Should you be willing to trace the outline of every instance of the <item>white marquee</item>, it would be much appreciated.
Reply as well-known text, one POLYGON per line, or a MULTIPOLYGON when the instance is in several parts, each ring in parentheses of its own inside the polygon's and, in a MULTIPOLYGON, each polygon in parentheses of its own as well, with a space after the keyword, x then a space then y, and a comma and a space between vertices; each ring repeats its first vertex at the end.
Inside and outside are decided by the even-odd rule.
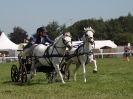
POLYGON ((18 49, 18 45, 17 45, 10 40, 8 38, 3 31, 0 36, 0 50, 17 50, 18 49))

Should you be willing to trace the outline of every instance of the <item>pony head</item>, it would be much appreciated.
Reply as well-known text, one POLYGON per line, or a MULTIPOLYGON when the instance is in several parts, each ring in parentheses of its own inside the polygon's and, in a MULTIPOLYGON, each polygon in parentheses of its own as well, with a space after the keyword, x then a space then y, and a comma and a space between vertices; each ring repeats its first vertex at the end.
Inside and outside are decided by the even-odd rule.
POLYGON ((95 30, 90 27, 86 27, 88 28, 84 28, 84 31, 88 32, 86 31, 93 31, 91 32, 95 33, 95 30))
POLYGON ((84 28, 85 32, 85 34, 83 36, 83 41, 86 42, 90 42, 92 45, 94 42, 93 34, 95 33, 94 29, 90 28, 92 27, 86 27, 88 28, 84 28))
POLYGON ((70 49, 72 48, 72 40, 70 32, 66 32, 62 34, 64 35, 63 36, 62 40, 64 45, 70 49))
POLYGON ((54 45, 58 46, 59 47, 60 45, 60 49, 62 47, 63 48, 68 47, 70 50, 72 47, 72 42, 71 38, 72 40, 70 32, 66 32, 60 35, 60 36, 55 39, 55 41, 54 45))

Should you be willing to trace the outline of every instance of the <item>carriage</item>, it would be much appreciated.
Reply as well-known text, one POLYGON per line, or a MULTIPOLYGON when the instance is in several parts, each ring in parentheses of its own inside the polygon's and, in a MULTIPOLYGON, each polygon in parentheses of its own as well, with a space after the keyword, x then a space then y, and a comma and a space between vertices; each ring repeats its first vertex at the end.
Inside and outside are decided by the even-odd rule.
POLYGON ((12 66, 11 71, 11 75, 12 81, 16 82, 20 81, 22 82, 26 82, 27 80, 27 74, 30 72, 31 76, 30 74, 31 79, 34 73, 35 75, 35 69, 36 69, 37 72, 43 72, 47 74, 48 81, 51 82, 53 82, 52 81, 56 75, 57 72, 60 76, 62 83, 65 83, 64 78, 65 78, 69 79, 70 75, 69 67, 71 63, 75 63, 76 65, 76 67, 74 71, 74 80, 76 80, 76 72, 81 65, 83 67, 84 81, 85 83, 86 81, 86 73, 85 66, 89 59, 90 63, 91 61, 94 63, 94 67, 93 71, 96 72, 97 72, 97 66, 96 61, 93 57, 93 53, 90 51, 93 49, 92 45, 94 42, 93 36, 94 30, 90 27, 88 28, 84 28, 85 32, 86 31, 84 35, 83 36, 83 42, 81 45, 81 46, 75 48, 72 44, 71 39, 71 37, 69 33, 64 35, 64 34, 58 37, 55 41, 54 45, 50 46, 47 49, 43 44, 42 47, 39 43, 38 47, 32 48, 30 48, 35 50, 33 51, 29 51, 35 53, 32 55, 25 58, 27 59, 23 59, 20 55, 19 60, 19 68, 15 65, 12 66), (36 58, 40 63, 44 64, 41 66, 35 66, 36 61, 35 63, 36 58), (72 50, 68 50, 67 52, 66 48, 70 48, 72 50), (31 69, 31 66, 35 68, 31 69), (44 53, 45 55, 45 56, 41 54, 44 53), (42 49, 45 50, 45 51, 40 50, 42 49), (49 66, 45 65, 48 64, 49 66), (57 70, 56 71, 56 72, 53 71, 57 70), (31 74, 32 71, 33 74, 31 74), (45 63, 44 61, 45 59, 45 63))
MULTIPOLYGON (((33 57, 31 56, 27 56, 26 59, 24 59, 20 56, 18 56, 18 60, 19 66, 18 66, 14 64, 11 66, 11 78, 12 82, 20 82, 24 83, 27 82, 27 76, 30 72, 31 68, 32 60, 33 57)), ((46 74, 46 78, 48 79, 48 82, 52 82, 55 77, 56 77, 56 73, 54 69, 56 69, 52 66, 41 66, 41 64, 37 69, 36 68, 37 72, 42 72, 46 74)), ((70 71, 69 70, 64 63, 63 63, 60 68, 61 68, 61 72, 63 76, 65 79, 69 79, 70 75, 70 71)), ((48 57, 54 57, 52 56, 45 56, 48 57)), ((62 56, 56 56, 59 57, 64 57, 62 56)), ((21 51, 20 49, 19 51, 21 51)))
MULTIPOLYGON (((50 45, 36 44, 32 45, 31 47, 26 49, 19 54, 18 59, 19 63, 19 67, 15 66, 17 65, 12 65, 11 70, 11 78, 13 82, 17 82, 19 81, 23 82, 27 82, 27 78, 31 79, 35 76, 36 72, 42 72, 47 74, 47 77, 50 82, 51 82, 56 75, 56 73, 58 73, 61 79, 62 83, 65 83, 64 78, 66 78, 65 75, 69 76, 69 73, 64 65, 61 66, 61 64, 65 54, 66 48, 71 48, 71 34, 68 32, 62 34, 56 38, 54 44, 50 45), (27 75, 27 74, 30 74, 28 78, 27 75), (67 71, 68 73, 65 72, 67 71)), ((67 78, 69 78, 68 76, 67 78)))

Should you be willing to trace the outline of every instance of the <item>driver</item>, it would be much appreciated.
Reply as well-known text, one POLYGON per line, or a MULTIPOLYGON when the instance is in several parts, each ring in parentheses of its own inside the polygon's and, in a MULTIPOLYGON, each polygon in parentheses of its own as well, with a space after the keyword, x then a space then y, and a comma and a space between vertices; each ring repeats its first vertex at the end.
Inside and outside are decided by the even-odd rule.
POLYGON ((30 39, 28 43, 24 48, 24 49, 27 48, 31 47, 33 44, 44 44, 45 46, 46 42, 52 44, 55 42, 49 38, 47 34, 48 33, 46 28, 44 27, 39 27, 36 32, 37 33, 33 35, 30 39))

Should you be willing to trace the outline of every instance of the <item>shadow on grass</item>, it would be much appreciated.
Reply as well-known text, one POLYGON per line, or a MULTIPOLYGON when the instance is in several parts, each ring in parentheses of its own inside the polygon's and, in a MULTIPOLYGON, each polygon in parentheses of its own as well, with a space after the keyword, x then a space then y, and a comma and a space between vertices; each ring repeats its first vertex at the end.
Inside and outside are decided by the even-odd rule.
POLYGON ((5 81, 4 80, 3 84, 8 85, 22 86, 26 86, 39 85, 37 84, 47 85, 51 83, 49 83, 45 80, 33 80, 29 82, 25 82, 23 83, 19 81, 19 82, 5 81))
MULTIPOLYGON (((32 80, 29 82, 30 81, 23 83, 19 81, 20 82, 13 82, 10 80, 11 81, 6 81, 2 82, 2 84, 9 85, 22 86, 27 86, 40 85, 48 85, 57 83, 62 84, 61 80, 57 80, 57 79, 54 81, 49 83, 48 81, 43 79, 38 79, 40 80, 32 80)), ((71 81, 67 81, 65 82, 69 82, 71 81)))

